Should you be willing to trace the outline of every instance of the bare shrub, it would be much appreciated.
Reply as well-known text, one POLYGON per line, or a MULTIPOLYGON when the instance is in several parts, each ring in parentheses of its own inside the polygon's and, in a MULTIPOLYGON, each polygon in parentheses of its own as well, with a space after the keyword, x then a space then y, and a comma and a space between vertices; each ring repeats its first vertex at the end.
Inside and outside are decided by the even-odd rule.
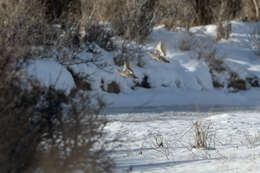
POLYGON ((44 30, 48 28, 45 26, 46 22, 44 12, 44 7, 42 7, 39 1, 31 0, 23 0, 25 1, 20 1, 16 3, 8 2, 5 8, 0 8, 0 29, 1 39, 5 41, 8 46, 14 46, 15 44, 24 45, 24 47, 28 45, 38 45, 45 41, 47 36, 47 32, 44 30))
POLYGON ((221 23, 223 22, 219 22, 217 28, 217 36, 216 41, 218 41, 222 39, 224 39, 228 40, 230 36, 232 29, 232 24, 228 22, 227 22, 224 24, 221 23))
POLYGON ((196 22, 199 25, 204 25, 214 23, 219 21, 215 19, 220 17, 224 20, 221 21, 227 20, 230 20, 236 18, 239 14, 242 7, 241 2, 240 0, 233 1, 227 0, 200 0, 196 1, 191 1, 192 5, 193 3, 193 8, 195 9, 197 17, 196 22), (225 14, 221 13, 225 11, 225 14), (225 6, 222 5, 225 4, 225 6), (218 11, 218 13, 215 12, 218 11))
MULTIPOLYGON (((4 8, 0 7, 0 73, 0 123, 1 127, 0 132, 0 167, 1 173, 14 173, 33 172, 38 168, 46 172, 56 172, 60 170, 64 172, 68 172, 76 169, 80 169, 86 172, 112 172, 113 164, 111 159, 108 159, 106 152, 104 151, 103 132, 106 122, 98 116, 100 111, 104 105, 101 99, 97 99, 94 104, 92 98, 81 94, 77 89, 69 98, 63 91, 58 91, 52 87, 48 88, 41 87, 37 81, 29 78, 23 71, 27 62, 28 58, 33 58, 31 49, 38 46, 47 45, 49 40, 53 45, 54 41, 60 42, 60 32, 50 32, 48 24, 45 17, 44 7, 38 0, 25 0, 14 3, 7 1, 4 8), (54 38, 53 33, 58 35, 54 38)), ((74 34, 71 28, 66 30, 68 35, 74 34)))
POLYGON ((179 44, 179 49, 182 51, 190 51, 192 47, 192 45, 188 40, 182 39, 181 39, 178 44, 179 44))
POLYGON ((5 82, 5 85, 1 87, 0 102, 1 102, 0 121, 1 128, 0 133, 0 166, 1 172, 6 173, 10 172, 17 173, 22 172, 31 165, 35 158, 35 154, 36 146, 38 145, 40 136, 39 134, 35 134, 31 136, 30 134, 33 133, 30 128, 31 126, 30 120, 34 118, 33 109, 37 100, 37 93, 34 95, 28 91, 25 91, 20 88, 18 81, 9 81, 10 82, 5 82))
POLYGON ((113 60, 115 64, 115 65, 122 66, 123 66, 124 62, 133 63, 137 61, 137 65, 142 68, 143 66, 144 68, 145 63, 142 58, 144 54, 144 53, 141 46, 135 45, 134 45, 130 42, 124 39, 120 46, 119 51, 114 57, 113 60))
POLYGON ((0 160, 0 168, 3 173, 11 172, 16 173, 26 172, 37 168, 49 173, 59 171, 66 172, 70 172, 74 170, 83 170, 89 172, 112 172, 113 164, 104 151, 103 130, 106 124, 104 120, 97 115, 104 105, 103 102, 98 102, 97 107, 93 106, 91 99, 87 96, 82 95, 78 93, 73 97, 67 97, 63 92, 50 88, 46 89, 35 87, 30 90, 23 90, 14 84, 6 85, 1 90, 0 100, 1 102, 0 122, 2 127, 0 131, 0 149, 1 153, 0 160))
POLYGON ((249 43, 249 47, 251 47, 254 51, 255 54, 259 56, 260 56, 260 27, 259 25, 255 25, 253 30, 248 36, 249 43))
POLYGON ((183 5, 183 1, 181 0, 160 0, 159 3, 158 9, 157 16, 158 23, 164 23, 167 29, 171 29, 175 30, 178 27, 180 27, 180 24, 177 22, 181 20, 180 18, 183 11, 182 12, 181 6, 183 5))
POLYGON ((178 45, 179 49, 182 51, 189 51, 193 49, 194 49, 194 45, 198 44, 197 43, 197 41, 191 33, 187 33, 185 37, 179 40, 178 45))
POLYGON ((214 136, 211 131, 212 129, 212 125, 209 121, 209 123, 204 123, 196 121, 196 122, 193 123, 194 133, 194 143, 193 148, 202 148, 206 149, 210 148, 210 145, 215 143, 214 140, 214 136))
POLYGON ((259 1, 255 0, 242 0, 242 17, 244 21, 255 21, 259 20, 259 8, 260 6, 259 1))
POLYGON ((205 61, 210 63, 211 64, 216 59, 218 59, 217 52, 216 48, 211 40, 207 40, 201 39, 196 42, 197 43, 195 47, 193 47, 194 52, 196 55, 198 59, 204 59, 205 61))
POLYGON ((245 145, 249 148, 255 148, 259 146, 260 144, 260 135, 259 133, 255 133, 257 134, 251 135, 248 134, 244 136, 244 139, 241 143, 245 145))
POLYGON ((92 25, 85 25, 85 35, 83 39, 84 42, 88 42, 91 43, 93 42, 100 46, 102 48, 108 51, 111 51, 115 49, 115 46, 113 42, 112 37, 114 36, 114 32, 109 28, 105 25, 97 24, 93 23, 92 25))
POLYGON ((153 137, 154 138, 152 142, 153 148, 156 151, 161 153, 165 156, 167 160, 169 160, 170 152, 169 145, 164 136, 160 134, 154 134, 153 137))
POLYGON ((168 29, 172 29, 176 31, 177 26, 178 27, 184 27, 188 31, 190 27, 195 25, 199 23, 197 21, 198 15, 196 10, 197 6, 195 5, 196 1, 184 0, 161 0, 159 4, 160 5, 158 11, 161 23, 165 24, 168 29))
POLYGON ((221 4, 216 7, 219 7, 212 10, 214 15, 214 19, 217 23, 217 36, 216 41, 218 41, 222 39, 229 39, 229 37, 231 33, 232 29, 232 25, 230 22, 230 21, 232 18, 232 14, 230 10, 231 10, 229 4, 230 2, 225 0, 221 0, 220 3, 221 4))
POLYGON ((240 90, 246 90, 248 85, 248 84, 252 86, 257 86, 258 81, 257 78, 252 79, 244 79, 240 77, 237 73, 232 70, 226 65, 224 63, 221 57, 217 55, 217 53, 216 48, 208 47, 204 44, 201 44, 197 50, 197 54, 199 59, 203 59, 207 62, 210 69, 210 73, 212 78, 214 88, 227 88, 232 92, 236 92, 240 90), (224 75, 228 76, 227 81, 225 81, 220 77, 224 75))
POLYGON ((42 0, 38 1, 41 2, 46 8, 45 12, 46 14, 47 19, 51 22, 63 21, 64 22, 72 22, 77 19, 80 18, 81 14, 81 10, 80 5, 81 7, 81 1, 79 0, 42 0))
POLYGON ((50 53, 54 46, 57 46, 61 40, 66 40, 60 35, 64 32, 59 28, 55 27, 49 24, 46 18, 45 11, 45 6, 40 3, 42 2, 35 0, 26 0, 22 1, 17 1, 17 3, 12 3, 8 1, 6 8, 2 9, 0 7, 0 42, 4 44, 8 49, 15 49, 22 50, 26 52, 26 56, 21 56, 20 61, 22 58, 43 57, 51 57, 50 53))
POLYGON ((102 172, 112 172, 113 164, 112 160, 108 156, 104 149, 106 141, 103 139, 104 135, 103 130, 106 124, 105 120, 98 115, 104 104, 99 98, 96 106, 93 106, 92 100, 89 96, 85 95, 80 92, 77 92, 72 99, 68 99, 68 103, 62 110, 62 115, 59 115, 52 120, 52 126, 50 132, 44 133, 43 139, 38 147, 38 163, 34 166, 39 168, 48 173, 63 172, 67 172, 69 173, 76 170, 81 170, 84 172, 92 172, 97 173, 102 172))
POLYGON ((189 31, 190 26, 205 25, 217 22, 216 18, 218 18, 221 13, 216 13, 216 11, 220 12, 221 8, 225 8, 227 16, 225 16, 224 20, 228 20, 233 19, 239 16, 241 12, 242 6, 241 0, 232 1, 228 0, 172 0, 161 0, 158 7, 159 15, 160 20, 166 25, 166 27, 170 29, 178 27, 185 27, 189 31), (221 6, 221 3, 225 3, 227 6, 221 6), (227 18, 230 16, 232 18, 227 18))
POLYGON ((141 1, 135 0, 126 2, 121 0, 110 0, 110 3, 107 3, 107 7, 105 13, 107 17, 106 19, 111 23, 117 34, 124 37, 125 39, 132 40, 139 42, 143 42, 145 38, 149 35, 152 30, 154 25, 155 25, 154 14, 157 1, 158 0, 147 0, 141 1))

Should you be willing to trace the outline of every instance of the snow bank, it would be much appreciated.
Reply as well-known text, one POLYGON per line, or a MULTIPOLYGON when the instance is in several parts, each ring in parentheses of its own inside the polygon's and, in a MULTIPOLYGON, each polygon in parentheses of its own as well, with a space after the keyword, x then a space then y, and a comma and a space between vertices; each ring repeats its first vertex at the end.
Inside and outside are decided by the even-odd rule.
MULTIPOLYGON (((213 25, 191 28, 191 34, 184 32, 171 32, 162 27, 156 27, 148 38, 149 42, 142 46, 144 68, 138 67, 136 58, 131 62, 132 68, 138 79, 127 79, 114 72, 115 69, 123 69, 114 64, 113 58, 118 54, 118 50, 110 52, 104 50, 95 45, 99 53, 96 63, 72 65, 70 67, 76 73, 84 76, 88 76, 92 89, 104 96, 107 101, 114 107, 127 106, 135 106, 148 104, 149 105, 172 105, 195 104, 228 105, 254 105, 259 104, 259 99, 254 95, 260 91, 249 86, 250 90, 236 93, 229 93, 225 88, 216 90, 213 86, 212 76, 208 62, 202 59, 198 59, 198 51, 200 43, 204 43, 205 51, 216 50, 216 56, 223 61, 225 65, 229 70, 238 74, 241 79, 254 78, 260 78, 260 58, 254 53, 252 48, 248 44, 248 36, 252 31, 252 27, 257 23, 248 23, 232 22, 232 32, 229 40, 222 40, 218 43, 214 42, 216 35, 216 26, 213 25), (167 58, 171 63, 164 63, 153 60, 146 52, 153 50, 156 45, 161 40, 165 40, 167 47, 167 58), (107 85, 114 81, 120 86, 120 94, 116 95, 105 92, 107 85), (147 76, 151 89, 143 89, 135 87, 136 83, 141 83, 144 76, 147 76), (180 50, 179 46, 181 39, 192 42, 190 50, 184 51, 180 50), (104 81, 104 86, 102 90, 100 81, 104 81)), ((58 88, 68 91, 75 86, 72 76, 64 67, 54 60, 36 60, 31 63, 28 68, 28 72, 40 80, 45 85, 54 85, 58 88)), ((90 58, 94 55, 85 50, 78 54, 81 60, 90 58)), ((229 79, 227 72, 218 74, 223 82, 227 82, 229 79)), ((131 46, 140 46, 132 42, 131 46)))

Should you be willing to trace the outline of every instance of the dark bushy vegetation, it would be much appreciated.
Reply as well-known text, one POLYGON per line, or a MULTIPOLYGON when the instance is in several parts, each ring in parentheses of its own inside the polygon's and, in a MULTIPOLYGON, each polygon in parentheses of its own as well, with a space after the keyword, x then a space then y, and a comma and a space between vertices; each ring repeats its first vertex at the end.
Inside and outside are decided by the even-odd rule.
POLYGON ((65 22, 69 19, 71 20, 75 20, 81 16, 81 10, 80 5, 81 7, 81 1, 79 0, 40 0, 42 5, 43 5, 47 8, 45 8, 45 13, 48 20, 54 22, 52 21, 59 20, 65 22))
POLYGON ((64 172, 71 172, 78 169, 87 172, 112 172, 113 163, 106 154, 104 150, 103 129, 106 125, 106 121, 99 117, 99 112, 105 105, 101 102, 95 107, 91 106, 92 104, 91 99, 87 96, 85 96, 79 92, 74 93, 74 97, 65 95, 62 91, 58 91, 53 88, 44 88, 33 85, 30 90, 25 89, 21 89, 21 83, 14 81, 10 82, 1 87, 0 98, 0 123, 1 127, 0 132, 0 168, 2 173, 19 173, 31 171, 36 169, 40 169, 47 173, 64 172))
POLYGON ((133 40, 139 42, 143 41, 150 33, 151 32, 153 27, 156 23, 155 22, 155 13, 156 7, 158 4, 158 0, 145 0, 141 1, 135 0, 131 1, 117 0, 109 0, 107 9, 104 10, 104 14, 107 14, 106 20, 111 23, 117 34, 129 40, 133 40))
MULTIPOLYGON (((55 86, 51 87, 44 87, 36 80, 27 75, 23 70, 30 59, 34 59, 33 48, 38 46, 43 47, 44 52, 40 52, 38 56, 46 53, 50 48, 54 48, 54 43, 59 42, 65 43, 62 46, 69 46, 65 41, 59 40, 67 37, 61 37, 62 29, 53 28, 50 24, 48 14, 46 11, 50 6, 44 6, 41 1, 35 0, 26 0, 20 1, 12 0, 1 2, 0 13, 0 127, 0 167, 1 173, 29 173, 39 169, 47 173, 65 172, 70 173, 74 170, 81 170, 85 172, 101 173, 106 172, 112 172, 113 167, 113 163, 104 150, 105 143, 103 130, 106 124, 105 120, 99 117, 99 113, 105 105, 99 97, 95 99, 81 93, 81 89, 75 89, 68 95, 61 91, 55 89, 55 86)), ((71 28, 63 30, 68 37, 72 36, 67 40, 72 40, 75 33, 71 28)))

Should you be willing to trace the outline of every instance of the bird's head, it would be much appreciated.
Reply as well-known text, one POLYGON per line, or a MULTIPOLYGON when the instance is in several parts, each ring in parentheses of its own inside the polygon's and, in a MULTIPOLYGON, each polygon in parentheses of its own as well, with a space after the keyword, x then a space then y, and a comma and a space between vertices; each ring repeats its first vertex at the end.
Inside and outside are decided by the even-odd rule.
POLYGON ((153 55, 153 52, 152 51, 148 51, 147 54, 152 55, 153 55))

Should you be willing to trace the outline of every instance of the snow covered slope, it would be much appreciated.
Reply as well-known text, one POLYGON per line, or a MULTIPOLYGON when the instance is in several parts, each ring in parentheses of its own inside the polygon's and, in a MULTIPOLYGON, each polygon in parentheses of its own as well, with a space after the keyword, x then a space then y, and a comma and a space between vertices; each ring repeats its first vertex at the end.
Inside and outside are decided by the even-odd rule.
MULTIPOLYGON (((232 32, 229 40, 214 41, 216 37, 216 26, 212 25, 192 28, 190 33, 184 32, 171 32, 162 27, 156 27, 144 45, 137 45, 134 43, 128 43, 128 47, 136 47, 140 48, 141 59, 143 66, 138 66, 138 58, 134 57, 129 57, 134 72, 138 79, 131 79, 123 78, 113 70, 117 69, 122 69, 122 67, 115 65, 113 58, 122 52, 119 50, 108 52, 95 45, 95 50, 98 54, 97 63, 70 65, 70 67, 75 73, 86 78, 91 85, 92 92, 100 93, 108 103, 110 107, 122 107, 166 105, 191 105, 195 104, 214 105, 260 105, 260 100, 259 95, 260 89, 256 87, 260 74, 260 57, 255 54, 248 39, 248 35, 254 31, 255 23, 246 23, 232 22, 232 32), (167 54, 166 58, 171 63, 164 63, 153 60, 147 52, 153 49, 160 40, 165 40, 167 48, 167 54), (110 93, 106 92, 112 82, 117 83, 120 89, 120 94, 110 93), (151 88, 147 89, 136 87, 141 84, 145 76, 151 88), (238 85, 238 90, 229 86, 238 85), (206 59, 213 54, 213 60, 206 59), (235 83, 230 82, 231 78, 235 83), (216 88, 217 84, 221 88, 216 88), (224 72, 220 70, 224 68, 224 72)), ((39 60, 32 62, 29 66, 29 73, 42 81, 46 85, 57 85, 57 88, 64 89, 68 91, 75 86, 75 82, 68 71, 54 59, 50 60, 39 60)), ((88 49, 84 49, 77 55, 82 59, 88 60, 94 55, 86 50, 88 49)), ((135 56, 132 52, 131 56, 135 56)))

